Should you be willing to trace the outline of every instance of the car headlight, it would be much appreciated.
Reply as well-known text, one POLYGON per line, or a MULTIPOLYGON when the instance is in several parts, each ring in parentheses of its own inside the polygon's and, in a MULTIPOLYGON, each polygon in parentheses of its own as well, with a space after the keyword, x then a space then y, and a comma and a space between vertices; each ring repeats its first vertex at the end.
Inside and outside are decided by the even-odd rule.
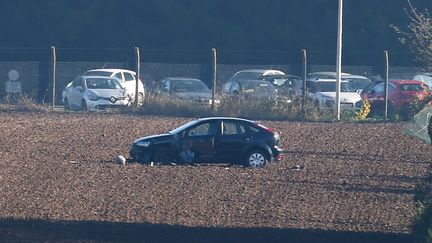
POLYGON ((88 98, 93 101, 95 101, 99 99, 99 98, 94 92, 90 91, 88 91, 88 98))
POLYGON ((142 147, 146 147, 150 146, 151 142, 149 141, 140 141, 136 143, 136 145, 142 147))

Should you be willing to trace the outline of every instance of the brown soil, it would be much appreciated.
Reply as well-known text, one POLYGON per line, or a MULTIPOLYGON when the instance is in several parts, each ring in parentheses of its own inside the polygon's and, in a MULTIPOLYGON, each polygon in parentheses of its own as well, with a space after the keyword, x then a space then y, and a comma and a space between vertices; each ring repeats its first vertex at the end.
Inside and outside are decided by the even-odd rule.
POLYGON ((262 169, 253 169, 236 166, 214 165, 192 166, 153 166, 137 164, 116 165, 114 157, 119 154, 128 155, 129 146, 133 140, 142 136, 166 132, 192 119, 186 118, 129 116, 120 114, 100 113, 95 114, 61 113, 1 112, 0 117, 0 133, 3 141, 0 145, 0 237, 7 241, 82 242, 115 242, 138 241, 162 242, 173 241, 191 242, 252 241, 286 242, 288 238, 300 241, 331 242, 343 241, 356 242, 403 242, 408 241, 412 217, 416 214, 413 199, 416 184, 427 178, 432 151, 430 145, 403 134, 404 123, 310 123, 261 121, 281 134, 283 148, 288 150, 283 160, 262 169))

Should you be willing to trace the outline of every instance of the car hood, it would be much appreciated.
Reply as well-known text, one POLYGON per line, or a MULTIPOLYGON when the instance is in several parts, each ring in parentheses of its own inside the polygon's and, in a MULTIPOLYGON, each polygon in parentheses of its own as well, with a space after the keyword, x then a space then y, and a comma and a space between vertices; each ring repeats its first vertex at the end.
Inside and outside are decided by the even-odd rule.
POLYGON ((96 94, 96 95, 100 97, 104 97, 108 98, 113 96, 116 97, 122 97, 124 94, 124 90, 122 89, 90 89, 90 91, 91 91, 96 94))
MULTIPOLYGON (((359 93, 355 92, 340 92, 340 99, 342 102, 345 101, 351 101, 355 102, 356 101, 361 100, 361 97, 359 93)), ((333 98, 335 101, 336 97, 336 92, 318 92, 316 93, 322 96, 327 96, 333 98)))
POLYGON ((161 134, 157 135, 153 135, 139 138, 132 143, 135 144, 139 142, 146 141, 155 142, 160 141, 164 141, 168 140, 174 136, 171 134, 161 134))
POLYGON ((186 99, 193 99, 198 98, 207 99, 211 99, 212 95, 212 93, 210 92, 173 92, 173 95, 179 98, 186 99))

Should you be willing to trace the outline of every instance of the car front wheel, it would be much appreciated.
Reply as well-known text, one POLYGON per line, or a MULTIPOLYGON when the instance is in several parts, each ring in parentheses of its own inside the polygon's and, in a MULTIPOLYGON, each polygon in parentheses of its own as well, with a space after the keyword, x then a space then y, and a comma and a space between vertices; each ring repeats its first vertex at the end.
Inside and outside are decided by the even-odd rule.
POLYGON ((154 154, 153 158, 154 162, 157 162, 165 164, 171 162, 173 162, 173 158, 171 150, 167 148, 160 148, 155 151, 154 154))
POLYGON ((82 100, 81 107, 81 111, 83 111, 83 112, 88 110, 86 101, 84 100, 82 100))
POLYGON ((263 151, 259 150, 254 150, 250 152, 249 152, 246 158, 246 164, 248 167, 252 167, 256 168, 259 167, 263 167, 267 164, 268 160, 267 157, 263 151))

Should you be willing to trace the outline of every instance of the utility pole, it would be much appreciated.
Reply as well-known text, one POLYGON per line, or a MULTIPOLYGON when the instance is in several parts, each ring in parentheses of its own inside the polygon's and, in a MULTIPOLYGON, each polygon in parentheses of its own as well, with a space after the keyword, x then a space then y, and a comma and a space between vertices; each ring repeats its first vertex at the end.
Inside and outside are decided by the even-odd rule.
POLYGON ((337 51, 336 72, 336 103, 337 117, 337 121, 341 120, 340 119, 340 114, 341 110, 340 103, 341 80, 341 69, 342 49, 342 35, 343 15, 343 0, 339 0, 338 9, 338 23, 337 44, 337 51))

